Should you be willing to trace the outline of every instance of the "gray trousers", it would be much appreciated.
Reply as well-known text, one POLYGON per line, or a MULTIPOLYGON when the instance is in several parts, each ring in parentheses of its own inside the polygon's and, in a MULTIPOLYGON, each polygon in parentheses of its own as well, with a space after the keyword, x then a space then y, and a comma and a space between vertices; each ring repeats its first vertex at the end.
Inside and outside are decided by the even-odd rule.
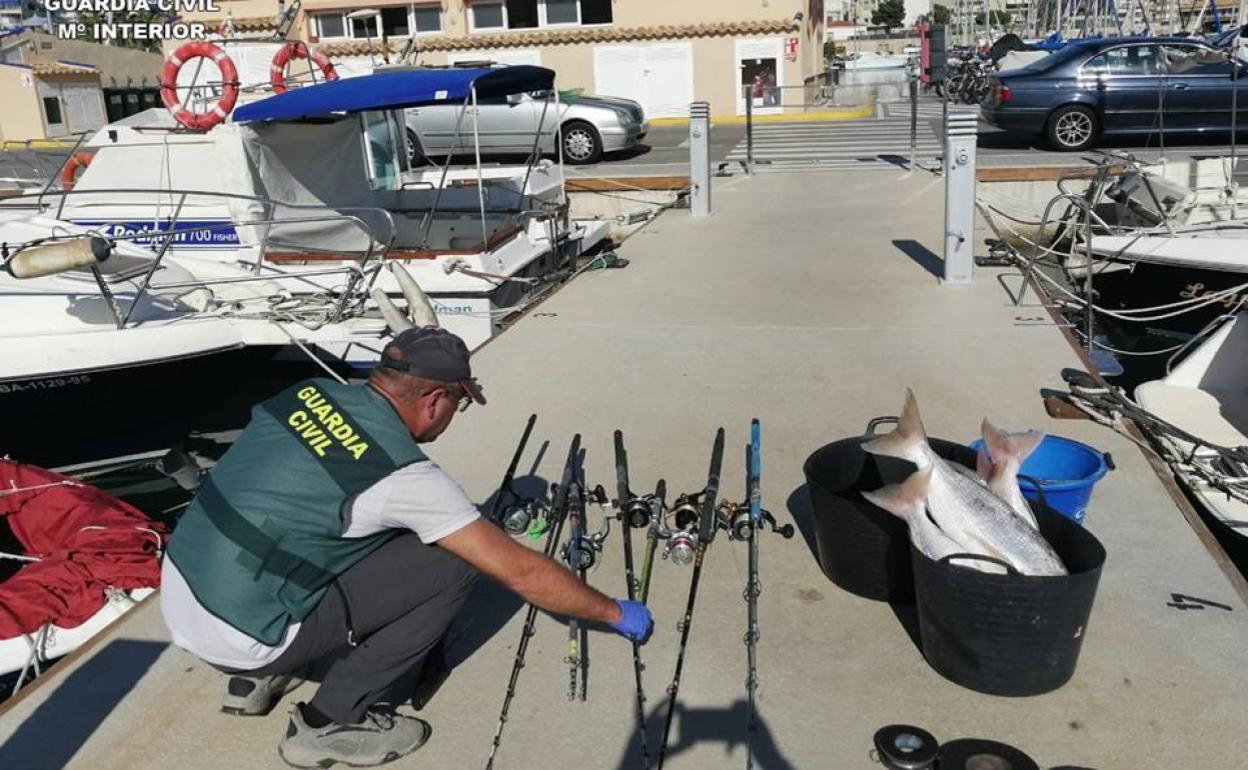
POLYGON ((291 673, 336 656, 310 703, 339 724, 355 723, 392 687, 410 673, 418 673, 431 649, 443 638, 466 599, 477 573, 470 565, 438 547, 423 544, 415 534, 404 534, 390 541, 343 573, 300 627, 289 647, 274 661, 260 669, 244 672, 247 677, 291 673), (352 631, 356 646, 348 644, 348 631, 352 631))

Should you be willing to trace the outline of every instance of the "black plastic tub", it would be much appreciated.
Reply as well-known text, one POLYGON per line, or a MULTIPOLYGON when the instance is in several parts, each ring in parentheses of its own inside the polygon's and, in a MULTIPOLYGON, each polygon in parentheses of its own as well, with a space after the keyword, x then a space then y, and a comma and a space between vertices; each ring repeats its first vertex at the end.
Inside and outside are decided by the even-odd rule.
MULTIPOLYGON (((860 493, 903 482, 915 469, 914 464, 898 459, 874 456, 862 450, 862 444, 874 437, 874 428, 896 420, 892 418, 880 418, 872 422, 864 436, 844 439, 822 447, 807 459, 804 470, 811 499, 819 563, 826 576, 843 589, 868 599, 906 603, 914 601, 914 586, 907 526, 902 520, 867 501, 860 493)), ((974 467, 976 454, 966 446, 937 439, 928 439, 931 446, 942 457, 974 467)))
POLYGON ((1001 696, 1028 696, 1053 691, 1073 677, 1106 554, 1098 540, 1084 528, 1039 502, 1033 505, 1039 528, 1068 568, 1070 575, 1045 577, 985 573, 947 560, 933 561, 915 549, 910 549, 923 654, 931 666, 945 677, 972 690, 1001 696))

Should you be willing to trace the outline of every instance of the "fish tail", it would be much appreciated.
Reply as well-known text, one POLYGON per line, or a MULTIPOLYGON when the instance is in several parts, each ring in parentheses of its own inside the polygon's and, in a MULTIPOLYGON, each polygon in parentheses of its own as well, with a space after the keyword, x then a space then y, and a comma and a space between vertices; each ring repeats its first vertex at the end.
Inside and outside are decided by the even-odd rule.
POLYGON ((862 492, 863 496, 871 503, 903 519, 908 519, 909 512, 917 509, 921 510, 925 503, 934 468, 930 467, 912 474, 901 484, 889 485, 873 492, 862 492))
POLYGON ((996 473, 996 468, 984 449, 982 449, 976 453, 976 469, 980 478, 986 481, 991 481, 994 477, 996 473))
POLYGON ((1021 466, 1022 462, 1033 452, 1046 435, 1043 431, 1030 431, 1014 433, 1008 433, 993 426, 986 417, 982 423, 981 428, 985 448, 993 466, 1000 466, 1012 461, 1016 463, 1015 467, 1021 466))
POLYGON ((926 434, 920 418, 916 399, 911 389, 907 388, 904 407, 897 426, 894 430, 863 445, 864 451, 874 454, 910 460, 916 448, 926 442, 926 434))

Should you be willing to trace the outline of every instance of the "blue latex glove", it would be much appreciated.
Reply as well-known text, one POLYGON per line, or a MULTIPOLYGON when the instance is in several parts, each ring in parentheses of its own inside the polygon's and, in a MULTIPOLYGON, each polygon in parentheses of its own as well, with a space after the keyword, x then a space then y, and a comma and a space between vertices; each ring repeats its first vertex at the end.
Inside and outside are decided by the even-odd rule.
POLYGON ((626 600, 616 600, 621 612, 621 619, 609 626, 616 632, 631 641, 643 644, 649 639, 653 628, 653 619, 650 611, 645 605, 639 602, 626 600))

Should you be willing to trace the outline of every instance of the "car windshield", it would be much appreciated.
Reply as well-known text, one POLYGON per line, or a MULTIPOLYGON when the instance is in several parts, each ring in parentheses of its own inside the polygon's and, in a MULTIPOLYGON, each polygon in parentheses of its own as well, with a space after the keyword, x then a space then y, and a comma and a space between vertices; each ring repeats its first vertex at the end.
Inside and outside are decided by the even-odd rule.
POLYGON ((1023 71, 1034 72, 1044 72, 1088 52, 1086 46, 1074 45, 1069 45, 1063 48, 1044 57, 1019 68, 1023 71))

